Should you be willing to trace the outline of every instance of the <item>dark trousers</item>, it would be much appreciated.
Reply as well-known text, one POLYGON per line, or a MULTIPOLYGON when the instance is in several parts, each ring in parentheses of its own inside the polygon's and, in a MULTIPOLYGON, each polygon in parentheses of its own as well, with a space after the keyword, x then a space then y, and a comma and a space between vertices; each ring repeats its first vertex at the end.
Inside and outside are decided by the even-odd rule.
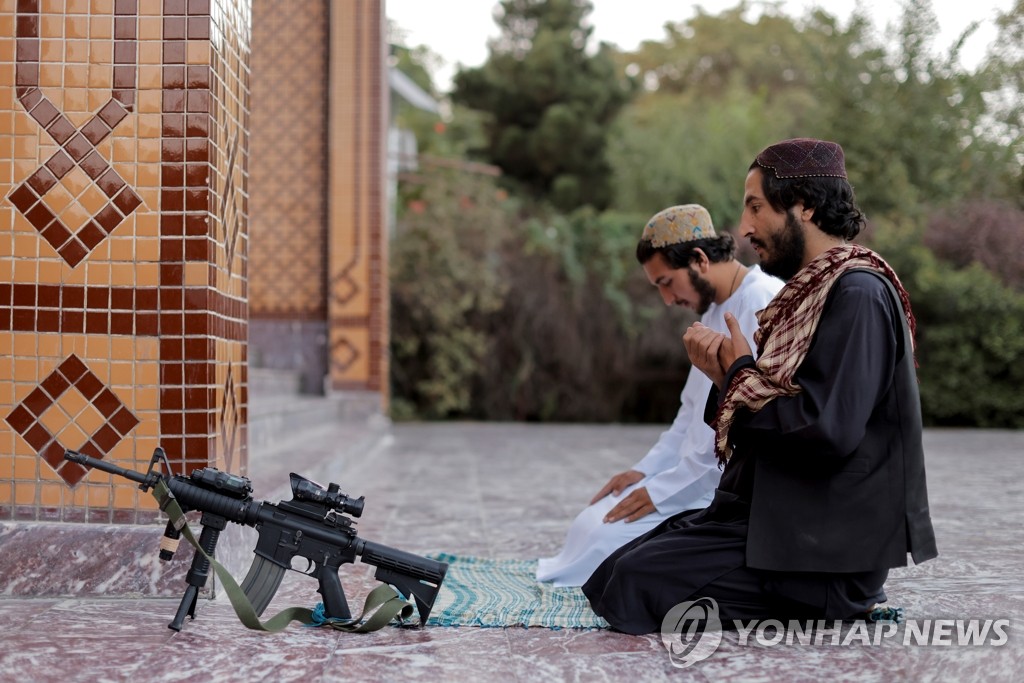
POLYGON ((846 619, 867 611, 877 602, 885 601, 883 586, 888 570, 849 574, 769 572, 746 567, 745 556, 747 510, 744 504, 719 493, 711 507, 694 515, 682 514, 667 520, 647 534, 621 547, 605 560, 582 587, 596 613, 606 619, 615 630, 634 634, 660 632, 663 618, 677 603, 711 597, 717 602, 719 618, 727 629, 734 620, 769 619, 846 619))

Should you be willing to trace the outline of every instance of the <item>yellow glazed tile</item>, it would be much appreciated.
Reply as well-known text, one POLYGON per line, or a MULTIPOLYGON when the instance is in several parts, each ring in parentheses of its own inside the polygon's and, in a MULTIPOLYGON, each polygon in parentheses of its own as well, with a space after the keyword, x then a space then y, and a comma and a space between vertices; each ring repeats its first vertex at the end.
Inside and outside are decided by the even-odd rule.
POLYGON ((137 189, 146 188, 160 188, 160 170, 158 166, 154 164, 146 164, 137 166, 137 189))
POLYGON ((74 269, 67 269, 63 279, 65 284, 73 284, 80 285, 85 283, 86 281, 88 269, 80 265, 74 269))
POLYGON ((85 355, 87 339, 84 335, 65 335, 62 337, 65 356, 73 353, 81 357, 85 355))
POLYGON ((71 492, 71 502, 76 507, 85 507, 87 500, 87 493, 88 487, 80 483, 71 492))
POLYGON ((52 88, 56 90, 62 87, 62 68, 60 65, 44 63, 40 65, 39 74, 39 83, 41 88, 52 88))
POLYGON ((39 24, 39 33, 40 37, 63 37, 63 17, 54 12, 41 13, 39 24))
POLYGON ((79 196, 78 201, 87 212, 89 216, 94 215, 107 204, 109 200, 103 192, 94 184, 89 184, 79 196))
POLYGON ((125 139, 119 138, 113 140, 112 147, 112 161, 116 163, 126 163, 133 162, 135 158, 136 143, 134 139, 125 139))
MULTIPOLYGON (((16 458, 20 456, 25 458, 28 462, 30 457, 33 466, 37 460, 37 454, 33 448, 20 437, 15 440, 14 447, 14 454, 16 458)), ((35 474, 33 469, 32 477, 34 478, 35 474)), ((17 460, 15 465, 17 468, 17 460)))
POLYGON ((80 204, 76 202, 68 206, 60 215, 60 219, 69 230, 76 233, 82 227, 90 220, 94 212, 88 211, 80 204))
MULTIPOLYGON (((162 81, 162 71, 158 61, 156 66, 148 65, 140 65, 138 69, 138 85, 140 89, 160 90, 163 86, 162 81)), ((158 46, 145 46, 143 47, 159 47, 158 46)))
POLYGON ((159 381, 159 369, 157 365, 153 363, 138 363, 135 368, 136 377, 135 375, 136 386, 156 386, 159 381))
POLYGON ((160 162, 161 158, 161 146, 159 138, 143 138, 138 141, 137 156, 139 164, 156 164, 160 162))
POLYGON ((64 67, 64 87, 88 87, 91 85, 89 77, 89 67, 84 65, 69 65, 64 67))
POLYGON ((208 285, 208 265, 205 263, 199 263, 191 262, 185 264, 184 283, 187 286, 195 286, 200 287, 208 285))
MULTIPOLYGON (((93 65, 101 65, 105 64, 109 65, 113 63, 113 43, 109 41, 92 41, 90 45, 89 56, 89 63, 93 65)), ((112 82, 112 80, 108 82, 108 88, 112 82)))
POLYGON ((162 39, 162 19, 155 17, 140 17, 138 20, 138 37, 140 41, 158 41, 162 39))
POLYGON ((59 183, 47 192, 44 198, 44 202, 54 213, 58 215, 74 201, 72 194, 59 183))
POLYGON ((107 421, 98 411, 90 408, 89 410, 85 410, 77 417, 76 422, 86 433, 93 434, 107 421))
POLYGON ((148 113, 162 113, 162 92, 154 90, 140 90, 138 93, 138 110, 141 114, 148 113))
POLYGON ((67 188, 71 194, 77 197, 87 188, 94 187, 93 182, 80 167, 75 166, 70 172, 61 179, 60 184, 67 188))
POLYGON ((110 96, 109 91, 99 90, 90 90, 88 93, 89 111, 92 112, 97 111, 109 101, 110 96))
POLYGON ((39 282, 50 284, 60 284, 62 280, 63 267, 67 267, 62 259, 60 260, 50 260, 42 261, 38 264, 39 282))
MULTIPOLYGON (((63 42, 63 51, 62 58, 52 59, 43 59, 47 61, 83 64, 88 63, 90 52, 90 43, 86 40, 67 40, 63 42)), ((58 41, 57 46, 62 45, 58 41)))
POLYGON ((104 160, 109 160, 111 157, 111 140, 110 136, 108 136, 101 141, 94 147, 104 160))
POLYGON ((134 240, 130 239, 119 239, 112 242, 111 247, 111 259, 117 261, 134 261, 134 240))
POLYGON ((159 234, 159 216, 154 212, 148 212, 137 215, 136 220, 136 237, 157 237, 159 234))
POLYGON ((131 363, 119 363, 115 362, 111 364, 111 377, 110 382, 112 386, 119 387, 131 387, 135 385, 133 366, 131 363))
POLYGON ((156 240, 144 240, 137 248, 137 261, 147 261, 138 263, 136 270, 136 286, 141 287, 154 287, 159 285, 159 266, 157 262, 159 259, 159 245, 156 240))
POLYGON ((98 16, 92 18, 89 24, 89 35, 94 40, 109 40, 113 38, 113 22, 110 16, 98 16))
POLYGON ((205 64, 209 62, 211 51, 210 42, 206 40, 191 40, 187 41, 186 54, 186 62, 189 64, 205 64))
POLYGON ((65 59, 65 42, 59 39, 50 39, 44 38, 40 40, 40 59, 44 62, 57 62, 65 59))
POLYGON ((91 406, 87 399, 78 391, 66 391, 59 399, 57 404, 72 421, 78 417, 86 408, 91 406))
POLYGON ((40 505, 48 507, 57 507, 61 505, 62 501, 62 493, 63 487, 55 484, 45 484, 40 487, 40 505))
POLYGON ((89 90, 82 88, 76 88, 74 89, 67 89, 64 91, 66 111, 65 112, 66 116, 68 111, 79 114, 77 118, 83 118, 80 114, 87 111, 89 99, 89 90))
POLYGON ((111 284, 117 286, 135 286, 135 268, 134 264, 113 263, 111 267, 111 284))
POLYGON ((64 23, 65 38, 72 39, 87 39, 90 37, 89 24, 89 18, 85 16, 66 16, 64 23))
POLYGON ((136 506, 138 489, 134 487, 115 486, 113 503, 115 508, 124 509, 134 509, 136 506))
MULTIPOLYGON (((38 257, 38 250, 40 239, 38 234, 34 236, 30 234, 19 234, 14 236, 15 241, 14 245, 15 249, 15 254, 16 258, 34 259, 38 257)), ((28 280, 18 280, 24 282, 28 280)))
POLYGON ((78 426, 74 423, 68 423, 57 435, 61 443, 76 444, 83 444, 88 440, 88 435, 78 426))
POLYGON ((106 384, 109 378, 109 370, 107 360, 110 356, 110 337, 99 335, 88 335, 86 338, 86 349, 87 363, 92 371, 106 384))
POLYGON ((15 493, 15 505, 34 505, 36 502, 36 490, 34 485, 31 485, 15 483, 14 487, 15 493))
MULTIPOLYGON (((14 334, 14 355, 27 358, 30 357, 36 357, 36 335, 28 332, 14 334)), ((27 382, 36 381, 35 374, 31 376, 17 376, 20 381, 27 382)), ((18 401, 24 399, 29 392, 27 391, 18 397, 18 401)))
POLYGON ((52 358, 58 356, 60 344, 60 335, 53 333, 41 333, 38 337, 38 352, 41 357, 48 357, 52 358))
POLYGON ((161 118, 160 114, 139 114, 137 118, 137 135, 141 138, 157 138, 161 137, 161 118))
POLYGON ((92 251, 88 260, 88 278, 89 282, 94 284, 99 283, 108 284, 110 275, 109 263, 104 263, 109 261, 109 240, 104 240, 92 251))
POLYGON ((104 64, 91 64, 88 68, 88 81, 87 83, 90 88, 101 89, 111 89, 113 80, 113 67, 106 63, 104 64))
MULTIPOLYGON (((109 505, 110 499, 110 494, 108 486, 89 486, 87 490, 87 504, 91 507, 105 507, 109 505)), ((95 482, 102 479, 110 480, 110 475, 98 471, 94 471, 89 474, 88 478, 90 482, 95 482)))
MULTIPOLYGON (((72 419, 60 409, 51 407, 40 417, 40 423, 52 434, 57 435, 61 438, 75 439, 77 435, 74 431, 68 429, 72 424, 72 419)), ((76 439, 74 443, 80 442, 76 439)))

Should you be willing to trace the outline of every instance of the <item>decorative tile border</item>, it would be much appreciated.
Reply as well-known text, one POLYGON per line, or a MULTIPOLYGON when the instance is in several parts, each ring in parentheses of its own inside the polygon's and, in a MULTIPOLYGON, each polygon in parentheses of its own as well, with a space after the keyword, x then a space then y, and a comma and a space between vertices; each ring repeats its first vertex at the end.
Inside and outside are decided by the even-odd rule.
POLYGON ((61 148, 7 196, 11 202, 73 269, 129 215, 142 204, 142 199, 104 158, 96 148, 131 111, 135 100, 137 45, 137 9, 135 0, 116 0, 114 25, 113 68, 114 89, 108 102, 80 128, 76 128, 40 89, 40 19, 39 0, 18 0, 16 16, 17 44, 16 88, 18 100, 29 114, 61 148), (43 198, 75 167, 81 168, 98 186, 109 200, 85 224, 73 232, 48 207, 43 198))
POLYGON ((63 460, 65 449, 70 448, 95 458, 102 459, 139 424, 139 420, 110 389, 73 353, 51 373, 6 416, 6 421, 69 486, 75 486, 88 472, 83 466, 63 460), (43 423, 44 417, 59 401, 64 394, 71 390, 77 391, 87 404, 97 409, 105 420, 82 444, 64 444, 43 423))

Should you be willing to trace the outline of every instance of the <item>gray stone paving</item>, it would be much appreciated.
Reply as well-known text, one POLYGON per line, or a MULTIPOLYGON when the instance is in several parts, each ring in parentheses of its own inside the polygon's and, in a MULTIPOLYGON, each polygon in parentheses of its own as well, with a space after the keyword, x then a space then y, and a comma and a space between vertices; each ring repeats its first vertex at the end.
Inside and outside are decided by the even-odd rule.
MULTIPOLYGON (((1017 681, 1024 666, 1019 624, 1024 623, 1024 535, 1022 511, 1024 432, 929 430, 926 435, 929 488, 940 557, 923 565, 893 571, 886 588, 892 604, 904 607, 908 619, 1009 619, 1004 645, 904 645, 904 631, 873 644, 844 626, 839 638, 853 644, 767 645, 772 632, 752 633, 745 644, 737 632, 726 633, 715 654, 687 669, 674 668, 659 636, 629 636, 603 631, 469 628, 383 631, 363 636, 294 627, 275 635, 244 630, 223 598, 202 603, 197 619, 176 634, 166 628, 177 602, 164 599, 0 599, 0 681, 374 681, 387 679, 433 681, 687 680, 780 681, 1017 681)), ((254 458, 251 469, 257 496, 277 501, 283 494, 288 470, 298 471, 322 482, 337 481, 350 496, 366 495, 366 509, 358 525, 363 538, 421 554, 440 551, 503 558, 530 558, 555 552, 571 519, 611 474, 631 466, 660 433, 656 426, 437 423, 396 425, 340 423, 315 429, 254 458)), ((317 599, 314 580, 290 572, 267 614, 290 604, 307 605, 317 599)), ((352 603, 374 584, 366 566, 357 563, 342 577, 352 603)), ((947 627, 955 644, 957 625, 947 627)))

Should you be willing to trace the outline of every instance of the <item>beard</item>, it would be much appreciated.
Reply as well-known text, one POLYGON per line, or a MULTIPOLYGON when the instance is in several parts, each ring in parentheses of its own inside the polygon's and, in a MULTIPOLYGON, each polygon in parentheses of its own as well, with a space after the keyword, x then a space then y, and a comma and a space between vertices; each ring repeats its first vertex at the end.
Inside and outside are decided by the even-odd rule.
POLYGON ((769 236, 770 245, 759 243, 765 256, 761 260, 761 267, 764 272, 787 281, 793 277, 802 267, 805 249, 805 237, 799 221, 791 212, 787 211, 783 230, 775 234, 769 236))
POLYGON ((714 301, 717 295, 715 287, 707 280, 701 277, 693 268, 689 268, 688 273, 691 284, 699 295, 700 299, 697 306, 696 311, 700 316, 706 313, 710 306, 714 301))

